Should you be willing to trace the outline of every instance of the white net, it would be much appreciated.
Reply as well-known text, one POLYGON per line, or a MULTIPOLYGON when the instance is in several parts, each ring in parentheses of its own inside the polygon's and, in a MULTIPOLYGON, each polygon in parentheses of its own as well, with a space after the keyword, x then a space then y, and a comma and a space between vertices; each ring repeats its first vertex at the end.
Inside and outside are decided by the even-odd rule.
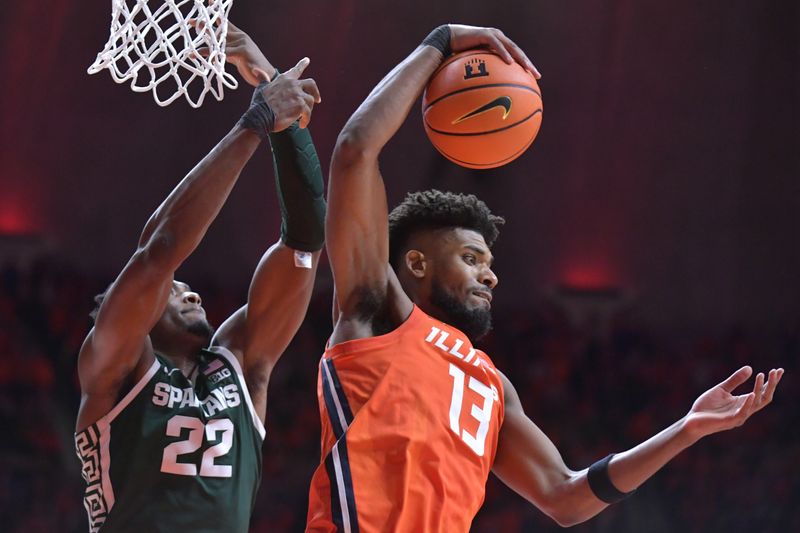
POLYGON ((129 81, 131 89, 136 92, 152 92, 157 104, 165 107, 183 95, 192 107, 200 107, 209 91, 217 100, 222 100, 224 87, 235 89, 238 85, 236 79, 225 71, 225 42, 228 29, 228 13, 234 0, 112 0, 112 16, 109 40, 88 70, 89 75, 107 68, 115 82, 122 83, 129 81))

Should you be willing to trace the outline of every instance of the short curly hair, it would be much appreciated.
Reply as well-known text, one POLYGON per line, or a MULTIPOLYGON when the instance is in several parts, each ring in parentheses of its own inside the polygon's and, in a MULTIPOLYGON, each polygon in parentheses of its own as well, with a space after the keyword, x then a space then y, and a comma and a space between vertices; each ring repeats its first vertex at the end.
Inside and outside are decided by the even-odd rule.
POLYGON ((505 219, 492 213, 484 202, 473 195, 447 192, 432 189, 407 194, 406 198, 389 213, 389 260, 391 265, 396 267, 402 251, 407 244, 411 235, 420 230, 458 227, 473 230, 481 234, 489 247, 493 245, 499 234, 498 226, 505 223, 505 219))

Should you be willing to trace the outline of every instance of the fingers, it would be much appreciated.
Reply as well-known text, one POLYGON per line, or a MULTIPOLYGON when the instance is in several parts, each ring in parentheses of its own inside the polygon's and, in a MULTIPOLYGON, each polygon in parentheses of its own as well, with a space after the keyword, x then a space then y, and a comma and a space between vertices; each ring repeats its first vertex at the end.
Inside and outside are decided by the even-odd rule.
POLYGON ((304 92, 312 97, 314 103, 321 103, 321 96, 315 80, 309 78, 307 79, 300 80, 300 84, 301 88, 304 92))
POLYGON ((293 67, 274 79, 267 89, 271 95, 267 100, 278 115, 291 120, 285 123, 280 120, 281 128, 275 131, 286 128, 297 119, 299 127, 306 128, 310 122, 314 105, 321 102, 321 97, 319 89, 315 81, 311 78, 299 79, 310 63, 310 58, 304 57, 293 67), (279 108, 283 112, 278 112, 279 108))
POLYGON ((300 96, 295 97, 294 101, 290 107, 286 109, 285 118, 285 127, 287 127, 297 121, 300 128, 305 128, 309 125, 313 111, 314 101, 314 97, 309 94, 300 92, 300 96))
POLYGON ((776 388, 782 377, 784 372, 783 368, 769 370, 767 383, 763 383, 763 375, 764 374, 759 374, 762 378, 762 382, 759 387, 758 380, 754 390, 757 396, 755 405, 755 409, 759 410, 767 405, 772 401, 776 388))
MULTIPOLYGON (((299 127, 306 128, 310 122, 314 106, 318 101, 319 96, 318 91, 316 96, 306 91, 303 96, 304 102, 304 106, 299 121, 299 127)), ((300 80, 303 81, 310 81, 313 85, 316 90, 316 84, 311 80, 300 80)))
POLYGON ((225 48, 226 61, 236 64, 236 60, 243 58, 245 54, 245 48, 241 46, 235 45, 228 43, 225 48))
POLYGON ((762 395, 763 395, 765 382, 765 375, 760 371, 756 376, 756 377, 753 389, 753 393, 755 394, 756 400, 756 404, 760 400, 762 395))
MULTIPOLYGON (((225 41, 226 52, 230 53, 230 49, 245 43, 249 36, 239 28, 229 21, 228 20, 225 41)), ((200 34, 206 31, 206 21, 195 19, 187 19, 187 24, 195 29, 198 34, 200 34)), ((214 23, 218 25, 220 21, 215 19, 214 23)), ((209 31, 214 31, 213 28, 209 31)))
POLYGON ((264 70, 255 66, 252 70, 255 77, 258 78, 259 82, 264 81, 270 82, 272 80, 268 73, 264 70))
MULTIPOLYGON (((753 391, 747 395, 745 403, 739 410, 736 415, 737 419, 741 417, 739 424, 743 423, 751 414, 760 410, 771 402, 778 384, 783 376, 784 370, 780 368, 770 370, 766 377, 763 372, 756 375, 753 391), (745 404, 748 408, 745 410, 745 404)), ((739 374, 747 374, 748 378, 753 369, 749 367, 743 367, 721 384, 725 388, 726 384, 731 381, 739 374)), ((746 377, 731 387, 734 388, 747 379, 746 377)), ((726 389, 729 393, 731 389, 726 389)))
POLYGON ((225 50, 228 54, 233 50, 241 50, 246 46, 247 42, 243 34, 239 35, 234 35, 232 36, 229 34, 225 41, 225 50))
POLYGON ((285 76, 292 79, 299 79, 302 74, 307 67, 310 63, 310 59, 308 57, 304 57, 293 67, 283 74, 285 76))
POLYGON ((737 411, 733 418, 734 418, 735 426, 739 426, 743 424, 749 417, 752 413, 754 408, 756 396, 754 393, 750 393, 744 397, 744 401, 737 411))
POLYGON ((276 115, 276 131, 281 131, 297 121, 300 128, 306 128, 310 122, 316 100, 315 96, 302 90, 300 85, 303 80, 283 80, 281 75, 274 84, 266 85, 265 91, 271 90, 275 91, 272 96, 267 99, 276 115))
MULTIPOLYGON (((229 37, 232 35, 236 38, 240 38, 245 33, 228 19, 227 24, 228 29, 227 33, 229 37)), ((193 18, 186 21, 189 26, 195 27, 198 31, 202 31, 205 29, 206 23, 204 20, 200 20, 193 18)), ((221 21, 221 19, 215 19, 213 22, 218 25, 221 21)))
POLYGON ((784 368, 778 368, 770 371, 765 394, 765 399, 767 403, 772 402, 773 396, 778 384, 781 380, 784 373, 784 368))
POLYGON ((456 53, 466 50, 481 47, 487 47, 495 52, 508 64, 516 62, 529 72, 537 79, 541 78, 541 74, 522 50, 500 30, 495 28, 487 28, 454 24, 450 24, 452 52, 456 53))
POLYGON ((205 31, 206 27, 206 22, 203 20, 196 19, 187 19, 187 24, 195 29, 199 33, 205 31))
POLYGON ((735 372, 725 380, 718 385, 720 387, 727 392, 730 393, 737 387, 749 379, 752 373, 752 368, 749 366, 744 366, 735 372))
POLYGON ((489 34, 489 47, 500 55, 500 56, 506 63, 510 64, 514 62, 514 60, 510 52, 506 48, 505 44, 501 40, 498 36, 503 34, 497 30, 494 31, 489 34))
POLYGON ((510 53, 514 60, 531 73, 536 79, 540 79, 541 75, 522 49, 517 46, 511 39, 507 37, 501 32, 499 32, 499 38, 510 53))
MULTIPOLYGON (((236 34, 229 33, 226 38, 224 48, 225 52, 228 57, 237 57, 243 54, 245 50, 246 40, 246 35, 242 33, 236 34)), ((208 57, 210 50, 208 46, 203 46, 196 49, 196 53, 204 57, 208 57)), ((204 28, 204 24, 190 21, 190 25, 195 26, 201 32, 204 28)))
POLYGON ((510 64, 516 62, 533 75, 536 79, 540 79, 541 75, 522 49, 512 40, 505 35, 501 30, 495 29, 490 29, 488 38, 490 48, 496 51, 506 63, 510 64))
POLYGON ((303 110, 299 118, 299 124, 298 124, 300 128, 305 129, 308 125, 310 123, 312 110, 307 104, 303 110))

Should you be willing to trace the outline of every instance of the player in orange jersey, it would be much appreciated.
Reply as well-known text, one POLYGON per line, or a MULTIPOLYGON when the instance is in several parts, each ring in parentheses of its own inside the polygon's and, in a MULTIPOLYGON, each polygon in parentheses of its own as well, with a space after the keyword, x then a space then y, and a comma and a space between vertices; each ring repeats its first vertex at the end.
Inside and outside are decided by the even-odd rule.
POLYGON ((704 436, 737 426, 771 401, 783 369, 757 375, 752 393, 736 396, 731 392, 750 377, 752 369, 745 366, 698 398, 686 416, 642 444, 577 471, 567 467, 553 444, 523 411, 517 392, 488 356, 471 345, 490 329, 492 292, 498 281, 492 270, 491 248, 502 219, 491 214, 485 204, 475 197, 430 191, 412 194, 389 215, 378 159, 381 149, 397 131, 428 80, 447 54, 481 46, 493 49, 508 62, 516 61, 539 77, 526 55, 499 30, 453 25, 438 28, 380 82, 343 128, 332 157, 326 227, 327 245, 335 281, 334 330, 320 364, 318 391, 322 421, 322 461, 311 483, 307 531, 466 532, 484 499, 485 483, 490 471, 560 524, 571 525, 588 519, 636 488, 682 450, 704 436))

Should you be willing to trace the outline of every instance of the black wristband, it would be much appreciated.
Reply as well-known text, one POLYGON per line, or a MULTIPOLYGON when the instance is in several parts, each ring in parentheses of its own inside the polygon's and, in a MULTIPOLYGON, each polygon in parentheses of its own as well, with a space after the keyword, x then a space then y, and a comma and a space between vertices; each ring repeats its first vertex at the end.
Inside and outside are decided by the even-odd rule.
POLYGON ((275 114, 264 98, 262 90, 269 82, 263 80, 256 88, 253 94, 250 107, 244 114, 239 121, 240 125, 255 132, 262 140, 266 139, 268 134, 274 130, 275 122, 275 114))
POLYGON ((452 51, 450 43, 451 35, 451 31, 449 25, 445 24, 440 26, 435 29, 423 40, 422 45, 432 46, 441 52, 444 57, 446 57, 450 55, 452 51))
POLYGON ((613 453, 601 460, 596 462, 589 467, 587 475, 587 480, 592 491, 598 499, 610 504, 616 503, 626 498, 635 492, 635 490, 627 493, 623 493, 616 488, 611 481, 609 476, 608 469, 609 464, 614 455, 613 453))

